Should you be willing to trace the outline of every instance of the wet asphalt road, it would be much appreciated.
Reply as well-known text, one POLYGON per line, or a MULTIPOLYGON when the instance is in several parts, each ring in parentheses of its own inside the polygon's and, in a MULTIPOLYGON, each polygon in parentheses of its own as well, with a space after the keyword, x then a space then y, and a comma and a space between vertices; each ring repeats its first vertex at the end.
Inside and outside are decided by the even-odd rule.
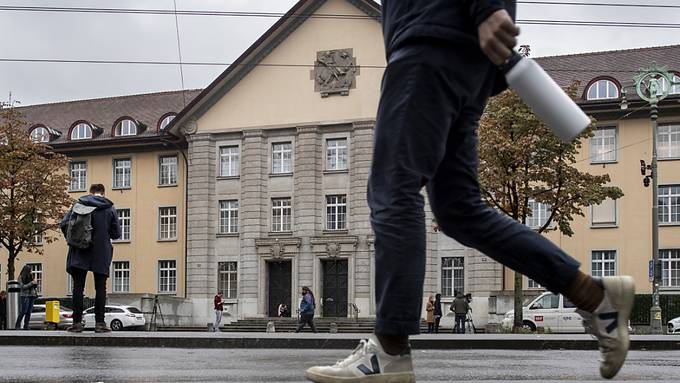
MULTIPOLYGON (((0 382, 269 382, 303 382, 303 371, 306 366, 319 363, 331 364, 347 355, 348 351, 332 350, 197 349, 61 347, 0 347, 0 382)), ((414 350, 417 382, 533 381, 538 382, 562 381, 579 382, 604 381, 598 374, 597 351, 522 351, 484 350, 454 351, 414 350)), ((680 382, 680 351, 664 352, 638 351, 630 353, 627 363, 614 381, 680 382)))

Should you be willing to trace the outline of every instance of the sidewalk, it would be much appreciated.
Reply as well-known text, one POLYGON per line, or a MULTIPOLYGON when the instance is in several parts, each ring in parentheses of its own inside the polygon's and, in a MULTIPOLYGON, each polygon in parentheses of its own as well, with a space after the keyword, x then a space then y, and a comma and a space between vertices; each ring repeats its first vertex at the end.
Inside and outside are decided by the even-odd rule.
MULTIPOLYGON (((365 338, 368 334, 288 333, 250 333, 142 332, 118 332, 106 334, 96 334, 90 331, 79 334, 71 334, 64 331, 0 331, 0 346, 86 346, 109 347, 158 347, 181 348, 243 348, 262 349, 266 348, 295 349, 351 349, 355 347, 359 339, 365 338)), ((490 349, 523 350, 597 350, 597 343, 590 335, 580 334, 471 334, 467 335, 445 334, 428 334, 411 337, 411 344, 414 349, 490 349)), ((680 350, 680 336, 666 335, 632 335, 631 340, 631 350, 680 350)))

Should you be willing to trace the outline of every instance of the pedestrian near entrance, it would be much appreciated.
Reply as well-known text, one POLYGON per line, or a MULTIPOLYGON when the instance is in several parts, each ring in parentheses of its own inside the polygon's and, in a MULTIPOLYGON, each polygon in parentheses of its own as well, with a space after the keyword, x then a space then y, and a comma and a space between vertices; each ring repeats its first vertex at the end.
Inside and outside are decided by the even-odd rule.
POLYGON ((83 294, 88 271, 93 272, 95 288, 95 333, 111 332, 105 322, 106 284, 111 264, 113 252, 112 240, 120 238, 121 234, 118 215, 111 201, 105 197, 105 187, 101 184, 93 184, 90 188, 90 194, 79 199, 61 221, 60 227, 69 244, 69 248, 66 266, 66 271, 73 277, 73 324, 66 329, 70 332, 82 332, 85 326, 82 321, 83 309, 83 294))
POLYGON ((214 298, 215 321, 215 323, 213 327, 213 331, 216 332, 220 332, 219 327, 222 319, 223 313, 223 306, 222 293, 223 292, 219 291, 214 298))
POLYGON ((16 321, 15 329, 19 329, 23 327, 21 325, 22 319, 24 320, 23 330, 29 330, 29 324, 32 311, 35 300, 37 297, 37 283, 29 265, 24 265, 21 271, 18 279, 20 291, 20 307, 19 314, 16 321))
POLYGON ((307 286, 303 286, 301 290, 302 298, 300 302, 299 311, 300 315, 299 324, 295 332, 299 333, 304 327, 307 323, 314 333, 317 333, 317 330, 313 321, 314 317, 315 305, 315 300, 314 296, 312 292, 307 286))
POLYGON ((434 311, 434 331, 435 333, 439 333, 439 328, 440 322, 442 315, 442 311, 441 294, 437 293, 435 296, 434 311))
POLYGON ((428 325, 428 333, 434 333, 434 296, 430 295, 428 299, 427 305, 426 308, 426 321, 428 325))
POLYGON ((465 333, 465 328, 466 318, 469 308, 469 304, 467 300, 464 295, 460 292, 458 292, 449 310, 455 314, 455 324, 453 332, 463 334, 465 333))
POLYGON ((280 303, 277 310, 279 318, 280 317, 288 317, 290 316, 290 312, 288 307, 287 304, 284 303, 280 303))
POLYGON ((368 201, 371 224, 374 232, 376 324, 373 336, 361 342, 355 351, 344 360, 332 366, 317 366, 307 369, 306 378, 316 382, 332 383, 391 382, 415 382, 408 336, 419 333, 426 262, 425 244, 426 236, 423 187, 427 188, 428 200, 441 231, 461 244, 476 249, 506 266, 525 275, 556 293, 562 293, 577 306, 598 340, 602 352, 601 375, 607 378, 615 376, 625 361, 629 343, 626 325, 633 304, 634 282, 629 276, 611 277, 596 280, 580 271, 580 264, 547 239, 520 223, 500 214, 482 201, 478 182, 477 125, 488 98, 506 88, 504 77, 498 67, 510 58, 519 30, 514 24, 515 0, 483 0, 467 1, 433 0, 424 1, 382 0, 381 5, 387 65, 383 78, 374 134, 374 150, 368 185, 368 201))
POLYGON ((7 319, 6 320, 7 303, 7 295, 5 291, 3 290, 4 291, 0 291, 0 330, 4 330, 8 327, 6 325, 7 319))

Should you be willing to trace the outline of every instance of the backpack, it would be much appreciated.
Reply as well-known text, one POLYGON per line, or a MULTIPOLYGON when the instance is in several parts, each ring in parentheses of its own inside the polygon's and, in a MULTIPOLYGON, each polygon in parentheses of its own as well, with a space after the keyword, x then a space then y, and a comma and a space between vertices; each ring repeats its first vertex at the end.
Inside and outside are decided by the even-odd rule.
POLYGON ((66 233, 66 240, 69 246, 81 249, 88 249, 92 244, 92 212, 97 208, 84 205, 79 203, 75 203, 71 210, 71 212, 66 233))

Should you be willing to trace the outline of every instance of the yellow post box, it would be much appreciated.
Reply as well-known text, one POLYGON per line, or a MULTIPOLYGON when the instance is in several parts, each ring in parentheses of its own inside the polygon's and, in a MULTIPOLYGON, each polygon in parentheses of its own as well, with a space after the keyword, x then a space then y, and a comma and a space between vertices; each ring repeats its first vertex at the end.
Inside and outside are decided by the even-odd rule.
POLYGON ((52 324, 57 325, 60 321, 60 310, 59 301, 45 301, 46 308, 45 315, 45 321, 47 325, 52 324))

